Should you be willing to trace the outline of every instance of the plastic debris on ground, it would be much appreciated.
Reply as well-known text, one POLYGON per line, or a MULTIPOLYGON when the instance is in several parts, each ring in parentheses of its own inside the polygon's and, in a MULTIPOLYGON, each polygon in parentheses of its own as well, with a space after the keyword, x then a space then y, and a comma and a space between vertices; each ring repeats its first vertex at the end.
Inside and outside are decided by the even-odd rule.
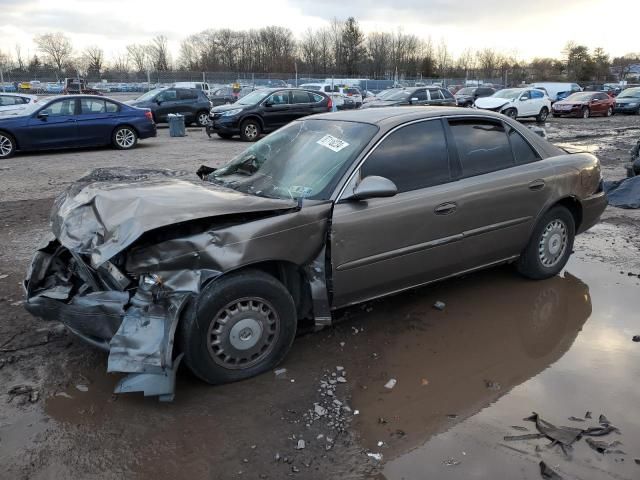
POLYGON ((384 386, 385 388, 390 390, 394 388, 396 386, 397 382, 397 380, 393 378, 391 378, 384 386))
POLYGON ((546 464, 544 461, 540 461, 539 465, 540 467, 540 473, 542 478, 548 480, 562 480, 563 478, 546 464))

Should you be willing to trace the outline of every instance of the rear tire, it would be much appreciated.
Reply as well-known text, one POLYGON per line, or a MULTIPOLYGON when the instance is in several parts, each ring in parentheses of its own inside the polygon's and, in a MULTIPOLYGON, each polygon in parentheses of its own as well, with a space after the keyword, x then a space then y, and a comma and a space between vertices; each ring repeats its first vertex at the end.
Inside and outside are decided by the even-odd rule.
POLYGON ((525 277, 538 280, 548 278, 556 275, 564 268, 572 252, 575 234, 575 222, 572 214, 567 208, 558 205, 552 208, 542 216, 534 230, 527 246, 516 263, 517 271, 525 277))
POLYGON ((13 137, 7 133, 0 132, 0 160, 7 159, 11 157, 15 154, 16 148, 16 143, 13 137))
POLYGON ((242 380, 272 369, 284 359, 294 341, 297 325, 296 309, 292 297, 282 283, 272 276, 257 270, 229 274, 211 283, 185 311, 179 327, 178 342, 180 349, 184 354, 184 361, 194 374, 207 383, 218 384, 242 380))
POLYGON ((540 123, 544 123, 546 120, 549 114, 549 111, 547 107, 543 107, 540 112, 536 117, 536 121, 540 123))
POLYGON ((606 113, 606 117, 611 117, 613 114, 613 107, 609 107, 606 113))
POLYGON ((582 118, 585 119, 589 118, 591 114, 590 111, 591 110, 587 107, 583 107, 582 110, 582 118))
POLYGON ((201 127, 205 127, 209 122, 209 113, 205 111, 201 111, 196 114, 196 120, 197 124, 201 127))
POLYGON ((120 126, 115 129, 112 138, 112 143, 115 148, 121 150, 128 150, 133 148, 137 145, 138 137, 136 131, 132 127, 126 126, 120 126))
POLYGON ((240 130, 240 135, 243 141, 254 142, 258 140, 260 136, 261 132, 261 127, 257 120, 249 119, 244 121, 241 125, 240 130))

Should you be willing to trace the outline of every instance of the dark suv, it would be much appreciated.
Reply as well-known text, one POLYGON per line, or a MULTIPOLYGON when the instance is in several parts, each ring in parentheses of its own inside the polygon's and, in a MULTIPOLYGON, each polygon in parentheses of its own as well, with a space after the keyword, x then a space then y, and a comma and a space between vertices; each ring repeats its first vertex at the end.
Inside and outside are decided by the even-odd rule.
POLYGON ((374 108, 394 106, 456 106, 457 103, 454 97, 448 90, 438 87, 415 87, 411 88, 400 89, 379 100, 374 101, 364 104, 361 108, 374 108))
POLYGON ((486 97, 493 95, 496 91, 496 89, 488 87, 466 87, 459 90, 455 95, 455 97, 458 103, 458 106, 465 107, 472 107, 474 103, 477 98, 486 97))
POLYGON ((267 133, 277 129, 298 118, 317 113, 325 113, 332 110, 332 99, 323 93, 304 89, 286 88, 267 88, 254 91, 243 97, 231 105, 225 105, 212 108, 206 130, 209 137, 213 132, 226 139, 239 135, 245 141, 256 141, 262 133, 267 133))
POLYGON ((137 107, 150 109, 156 123, 167 122, 167 118, 169 114, 181 114, 185 116, 185 120, 186 124, 195 122, 201 126, 205 126, 208 122, 209 111, 212 105, 207 96, 202 90, 170 87, 172 88, 161 88, 149 91, 131 102, 126 102, 131 105, 137 107))

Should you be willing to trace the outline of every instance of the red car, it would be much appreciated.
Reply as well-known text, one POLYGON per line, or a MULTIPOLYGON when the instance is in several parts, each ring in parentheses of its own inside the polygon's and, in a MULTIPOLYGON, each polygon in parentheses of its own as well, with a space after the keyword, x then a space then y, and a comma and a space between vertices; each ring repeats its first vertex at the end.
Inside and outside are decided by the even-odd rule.
POLYGON ((587 118, 593 115, 611 116, 614 112, 615 103, 615 99, 603 92, 577 92, 560 101, 555 102, 552 107, 552 113, 554 117, 567 116, 573 116, 587 118))

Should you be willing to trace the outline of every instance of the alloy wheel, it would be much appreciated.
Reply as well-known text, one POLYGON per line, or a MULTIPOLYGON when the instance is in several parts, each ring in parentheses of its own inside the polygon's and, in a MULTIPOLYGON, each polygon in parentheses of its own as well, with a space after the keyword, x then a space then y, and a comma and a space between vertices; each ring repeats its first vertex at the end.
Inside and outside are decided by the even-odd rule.
POLYGON ((125 128, 121 128, 116 132, 115 140, 118 146, 124 149, 131 148, 135 143, 135 133, 131 129, 125 128))
POLYGON ((209 121, 209 115, 206 113, 201 113, 198 117, 198 123, 202 126, 206 126, 209 121))
POLYGON ((4 135, 0 135, 0 158, 9 156, 13 151, 13 144, 11 140, 11 139, 4 135))
POLYGON ((244 131, 245 135, 247 138, 252 140, 256 138, 258 134, 258 130, 255 124, 250 123, 245 126, 244 131))

